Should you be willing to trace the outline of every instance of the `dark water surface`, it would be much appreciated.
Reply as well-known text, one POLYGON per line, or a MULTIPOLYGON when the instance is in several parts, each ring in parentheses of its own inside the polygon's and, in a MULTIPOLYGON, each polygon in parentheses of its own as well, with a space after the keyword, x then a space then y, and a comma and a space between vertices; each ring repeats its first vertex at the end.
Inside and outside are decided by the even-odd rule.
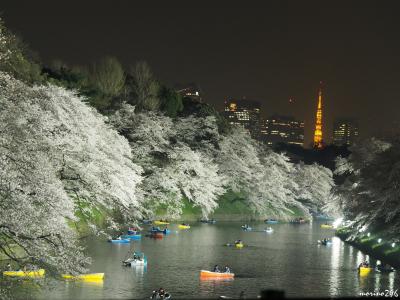
MULTIPOLYGON (((333 236, 333 230, 321 229, 318 222, 301 225, 284 224, 268 225, 274 228, 274 232, 270 234, 263 232, 243 232, 240 227, 241 223, 221 223, 215 225, 195 223, 190 230, 178 230, 177 225, 169 225, 172 233, 160 240, 149 239, 143 236, 141 241, 133 241, 129 244, 110 244, 101 239, 92 239, 85 241, 93 261, 90 272, 105 272, 105 280, 101 283, 55 281, 50 284, 51 288, 46 288, 27 282, 18 283, 12 293, 18 297, 42 299, 123 299, 129 298, 139 299, 148 298, 154 289, 162 287, 172 294, 173 298, 217 298, 221 295, 237 297, 243 290, 246 297, 256 297, 262 289, 275 289, 284 290, 287 297, 317 297, 358 296, 360 292, 395 290, 400 287, 399 274, 385 274, 373 273, 360 279, 355 266, 368 257, 335 237, 331 246, 318 246, 316 240, 333 236), (216 264, 222 266, 229 265, 235 274, 235 279, 230 281, 201 281, 198 272, 202 269, 210 269, 216 264), (132 249, 144 252, 148 259, 148 267, 122 267, 121 262, 132 249), (222 245, 240 238, 248 246, 240 250, 222 245)), ((253 227, 258 230, 265 228, 266 224, 254 223, 253 227)))

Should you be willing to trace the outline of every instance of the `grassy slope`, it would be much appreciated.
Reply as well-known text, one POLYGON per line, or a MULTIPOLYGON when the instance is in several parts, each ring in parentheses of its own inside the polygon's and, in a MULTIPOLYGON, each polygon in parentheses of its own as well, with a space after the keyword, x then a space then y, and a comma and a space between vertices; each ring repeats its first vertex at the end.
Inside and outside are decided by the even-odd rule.
MULTIPOLYGON (((218 202, 219 206, 210 217, 222 221, 229 221, 262 220, 268 217, 274 217, 271 215, 259 215, 253 212, 249 207, 242 195, 235 193, 230 191, 219 198, 218 202)), ((185 198, 184 203, 183 212, 181 218, 178 220, 192 221, 197 220, 202 217, 201 208, 194 206, 185 198)), ((156 213, 157 218, 165 218, 166 209, 164 208, 159 208, 156 213)), ((294 212, 291 217, 295 218, 304 215, 298 209, 294 208, 293 210, 294 212)))

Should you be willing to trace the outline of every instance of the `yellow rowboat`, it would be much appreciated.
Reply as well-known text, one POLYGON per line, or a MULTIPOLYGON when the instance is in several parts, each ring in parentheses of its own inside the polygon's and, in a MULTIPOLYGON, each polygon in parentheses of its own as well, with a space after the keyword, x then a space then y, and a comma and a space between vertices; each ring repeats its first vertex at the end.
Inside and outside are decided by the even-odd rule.
POLYGON ((322 224, 321 227, 321 228, 326 229, 333 229, 333 225, 326 224, 322 224))
POLYGON ((372 268, 366 267, 360 267, 359 270, 359 275, 361 276, 365 276, 369 274, 372 270, 372 268))
POLYGON ((155 225, 169 225, 169 222, 158 220, 157 220, 153 222, 155 225))
POLYGON ((190 229, 190 225, 179 224, 178 227, 180 229, 190 229))
POLYGON ((237 247, 235 248, 243 248, 244 246, 244 244, 242 243, 238 243, 234 245, 237 247))
POLYGON ((62 274, 62 278, 66 279, 77 280, 92 281, 96 281, 103 280, 104 278, 104 273, 90 273, 88 274, 82 274, 75 276, 67 274, 62 274))
POLYGON ((43 269, 37 269, 39 270, 29 271, 21 271, 23 270, 17 271, 5 271, 3 272, 3 276, 22 277, 33 277, 31 278, 39 277, 43 277, 45 273, 45 270, 43 269))

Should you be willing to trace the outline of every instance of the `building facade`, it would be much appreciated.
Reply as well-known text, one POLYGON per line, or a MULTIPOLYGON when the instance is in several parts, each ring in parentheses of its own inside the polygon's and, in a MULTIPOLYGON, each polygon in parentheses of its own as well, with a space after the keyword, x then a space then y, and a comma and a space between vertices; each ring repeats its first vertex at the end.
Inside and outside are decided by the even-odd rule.
POLYGON ((259 102, 245 99, 232 99, 225 101, 224 114, 230 124, 241 126, 249 132, 253 138, 258 139, 260 138, 260 112, 261 106, 259 102))
POLYGON ((338 118, 334 120, 333 133, 333 142, 334 144, 339 146, 346 145, 352 145, 359 135, 358 123, 353 119, 345 118, 338 118))
POLYGON ((261 126, 261 140, 267 144, 271 145, 279 143, 295 144, 303 147, 304 141, 304 122, 297 120, 291 116, 273 115, 267 119, 262 121, 261 126))
POLYGON ((193 83, 188 83, 190 84, 182 85, 176 85, 175 88, 176 92, 182 96, 182 97, 186 97, 198 102, 202 103, 203 101, 203 94, 201 90, 197 85, 193 83))

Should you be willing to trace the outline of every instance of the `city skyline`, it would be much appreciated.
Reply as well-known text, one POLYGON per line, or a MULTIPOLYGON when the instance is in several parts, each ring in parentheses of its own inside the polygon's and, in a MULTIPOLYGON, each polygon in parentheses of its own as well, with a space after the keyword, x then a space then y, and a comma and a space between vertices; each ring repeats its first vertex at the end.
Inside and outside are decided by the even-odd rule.
POLYGON ((199 83, 205 95, 204 101, 213 105, 219 110, 223 110, 223 100, 230 97, 239 98, 243 96, 260 101, 265 112, 292 115, 305 121, 307 145, 312 141, 314 119, 315 95, 320 80, 326 83, 324 97, 326 120, 325 136, 331 137, 333 119, 340 116, 358 118, 363 136, 369 136, 388 131, 398 132, 396 111, 400 108, 397 98, 400 93, 397 83, 400 43, 393 34, 400 26, 394 10, 387 6, 377 6, 367 1, 346 3, 345 7, 339 3, 322 5, 312 1, 299 3, 294 1, 264 4, 264 7, 216 4, 210 5, 195 5, 193 9, 199 17, 194 20, 192 14, 186 14, 187 8, 184 2, 161 3, 156 6, 144 3, 116 2, 111 9, 109 3, 98 1, 95 6, 89 2, 79 3, 80 10, 76 10, 77 2, 60 3, 56 5, 49 1, 23 4, 24 10, 20 10, 20 2, 7 0, 2 2, 3 18, 9 28, 20 35, 42 59, 46 63, 58 58, 72 65, 96 61, 107 55, 115 55, 126 68, 140 60, 146 60, 160 80, 169 84, 191 81, 199 83), (152 15, 151 22, 146 18, 152 15))

